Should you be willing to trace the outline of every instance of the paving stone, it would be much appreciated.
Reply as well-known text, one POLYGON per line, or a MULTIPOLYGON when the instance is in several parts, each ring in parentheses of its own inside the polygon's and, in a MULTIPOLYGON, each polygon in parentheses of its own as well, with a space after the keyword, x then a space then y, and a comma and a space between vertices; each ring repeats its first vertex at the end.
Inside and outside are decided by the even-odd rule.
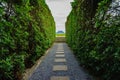
POLYGON ((63 48, 62 50, 57 50, 57 52, 64 52, 63 48))
POLYGON ((58 50, 55 52, 64 52, 64 50, 58 50))
POLYGON ((58 53, 65 53, 62 51, 57 51, 59 52, 55 52, 58 53))
POLYGON ((54 56, 59 57, 65 57, 65 55, 63 54, 57 54, 54 56))
POLYGON ((56 50, 65 50, 63 48, 59 48, 56 50))
POLYGON ((50 80, 70 80, 68 76, 52 76, 50 80))
POLYGON ((63 49, 63 47, 59 47, 56 49, 63 49))
POLYGON ((66 65, 54 65, 53 67, 53 71, 67 71, 67 69, 68 69, 66 65))
POLYGON ((66 62, 66 59, 55 59, 54 62, 66 62))

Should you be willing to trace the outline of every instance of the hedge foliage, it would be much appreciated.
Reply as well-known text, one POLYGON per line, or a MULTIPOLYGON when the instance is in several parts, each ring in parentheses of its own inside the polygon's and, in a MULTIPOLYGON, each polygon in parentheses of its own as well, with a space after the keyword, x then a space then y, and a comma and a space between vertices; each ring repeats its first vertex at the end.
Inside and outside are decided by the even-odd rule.
POLYGON ((80 64, 87 68, 90 72, 96 76, 101 78, 101 80, 120 80, 120 75, 119 77, 120 71, 120 11, 118 7, 119 7, 119 2, 114 2, 111 0, 76 0, 70 4, 72 4, 72 10, 69 16, 68 17, 66 24, 66 36, 67 42, 72 49, 73 49, 74 53, 78 58, 80 62, 80 64))
POLYGON ((23 73, 25 69, 31 67, 37 59, 43 55, 46 49, 50 47, 52 44, 55 38, 55 25, 54 20, 48 7, 45 3, 45 0, 0 0, 0 80, 21 80, 22 76, 23 73))

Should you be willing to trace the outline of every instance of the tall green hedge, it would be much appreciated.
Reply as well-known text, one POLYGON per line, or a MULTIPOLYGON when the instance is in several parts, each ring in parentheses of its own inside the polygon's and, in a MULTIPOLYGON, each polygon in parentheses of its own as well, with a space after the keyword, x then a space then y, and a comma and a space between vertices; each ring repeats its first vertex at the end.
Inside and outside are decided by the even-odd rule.
POLYGON ((25 69, 32 66, 36 60, 44 54, 45 50, 51 46, 55 38, 55 23, 50 11, 45 3, 45 0, 1 0, 0 3, 0 80, 21 80, 22 76, 23 73, 25 69))
POLYGON ((120 6, 118 5, 111 5, 113 4, 112 0, 76 0, 70 4, 72 4, 72 10, 69 16, 68 17, 66 24, 66 36, 67 42, 72 49, 73 49, 74 53, 78 58, 80 62, 81 65, 88 69, 91 73, 100 78, 102 79, 100 80, 120 80, 119 73, 120 75, 120 21, 119 23, 120 17, 119 8, 116 8, 120 6), (114 13, 115 11, 115 15, 113 15, 114 13))

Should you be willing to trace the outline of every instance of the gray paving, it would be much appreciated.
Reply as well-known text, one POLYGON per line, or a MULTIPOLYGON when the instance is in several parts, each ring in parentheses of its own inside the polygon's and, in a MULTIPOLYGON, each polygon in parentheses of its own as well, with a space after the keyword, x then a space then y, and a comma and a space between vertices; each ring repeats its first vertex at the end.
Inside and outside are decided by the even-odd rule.
POLYGON ((66 43, 55 43, 50 50, 42 62, 38 67, 29 78, 29 80, 92 80, 90 76, 80 67, 73 54, 69 47, 68 47, 66 43), (59 61, 61 62, 57 61, 55 62, 56 59, 60 60, 64 60, 65 58, 65 61, 59 61), (58 66, 56 68, 56 65, 60 65, 58 66), (60 55, 65 55, 63 56, 59 56, 60 55), (62 52, 62 54, 60 53, 58 52, 62 52), (56 56, 57 54, 58 56, 56 56))

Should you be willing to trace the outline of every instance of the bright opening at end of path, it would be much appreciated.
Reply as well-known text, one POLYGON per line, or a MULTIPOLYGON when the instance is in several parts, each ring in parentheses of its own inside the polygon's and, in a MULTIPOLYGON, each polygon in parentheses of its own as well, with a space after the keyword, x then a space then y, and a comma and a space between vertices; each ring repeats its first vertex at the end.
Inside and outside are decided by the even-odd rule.
POLYGON ((49 7, 49 9, 50 9, 55 21, 56 25, 56 32, 61 31, 65 32, 65 23, 67 19, 67 17, 71 11, 72 7, 71 9, 71 4, 69 3, 74 1, 72 0, 46 0, 46 2, 49 7))

